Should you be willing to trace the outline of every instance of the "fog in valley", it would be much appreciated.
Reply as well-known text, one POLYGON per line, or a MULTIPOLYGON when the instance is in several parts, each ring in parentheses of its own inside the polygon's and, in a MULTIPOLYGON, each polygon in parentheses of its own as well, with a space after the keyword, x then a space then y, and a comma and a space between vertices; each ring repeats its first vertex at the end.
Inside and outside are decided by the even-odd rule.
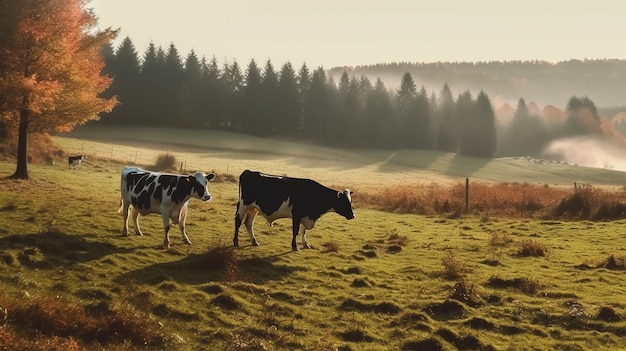
POLYGON ((608 169, 626 172, 626 148, 623 142, 620 142, 603 138, 580 137, 569 138, 561 139, 551 142, 546 148, 544 152, 546 157, 565 161, 570 164, 598 168, 608 169))

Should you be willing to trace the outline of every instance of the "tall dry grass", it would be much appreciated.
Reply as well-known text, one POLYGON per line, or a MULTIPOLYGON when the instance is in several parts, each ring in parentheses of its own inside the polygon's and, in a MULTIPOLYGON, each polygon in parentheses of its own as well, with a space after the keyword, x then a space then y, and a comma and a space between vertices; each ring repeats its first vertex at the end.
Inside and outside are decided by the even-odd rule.
POLYGON ((466 186, 463 181, 452 185, 436 184, 386 187, 376 191, 358 192, 358 202, 377 209, 392 212, 432 215, 456 216, 466 213, 517 218, 558 219, 569 220, 613 220, 626 218, 626 187, 618 189, 605 189, 588 185, 569 187, 556 187, 514 183, 484 183, 476 182, 470 183, 466 210, 466 186))

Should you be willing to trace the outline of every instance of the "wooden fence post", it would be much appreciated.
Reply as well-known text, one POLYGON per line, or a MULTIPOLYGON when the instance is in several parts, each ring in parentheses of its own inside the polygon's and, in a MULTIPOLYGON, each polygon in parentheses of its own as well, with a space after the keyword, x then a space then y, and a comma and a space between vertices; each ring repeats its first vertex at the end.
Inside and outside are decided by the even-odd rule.
POLYGON ((469 207, 469 178, 466 178, 466 184, 465 201, 465 211, 467 214, 469 207))

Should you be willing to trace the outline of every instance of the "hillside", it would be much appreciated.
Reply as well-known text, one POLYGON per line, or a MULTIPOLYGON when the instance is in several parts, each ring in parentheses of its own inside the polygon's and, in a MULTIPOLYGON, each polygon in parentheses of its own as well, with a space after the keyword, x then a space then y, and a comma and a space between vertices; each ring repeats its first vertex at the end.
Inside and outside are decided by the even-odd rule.
MULTIPOLYGON (((333 212, 325 215, 307 235, 313 249, 291 252, 291 221, 279 219, 272 227, 260 218, 254 225, 261 246, 251 246, 244 229, 239 230, 241 247, 232 248, 233 220, 238 191, 236 182, 224 176, 210 184, 212 202, 190 201, 187 225, 192 245, 183 245, 179 231, 171 228, 172 249, 162 249, 163 223, 158 214, 139 219, 145 236, 120 236, 123 224, 119 212, 120 160, 150 165, 157 154, 169 150, 193 167, 229 169, 235 175, 243 167, 300 174, 361 187, 407 181, 452 180, 457 172, 467 172, 488 179, 520 174, 540 180, 540 169, 563 170, 560 175, 544 172, 544 177, 567 178, 567 172, 592 179, 591 169, 511 159, 487 162, 437 153, 333 150, 217 133, 130 129, 99 136, 105 143, 65 136, 54 138, 67 152, 84 151, 88 158, 82 169, 68 169, 67 164, 31 164, 32 181, 0 180, 0 212, 8 219, 0 230, 0 350, 30 351, 107 350, 217 350, 240 351, 263 350, 375 350, 487 350, 558 350, 617 350, 626 347, 624 264, 625 221, 571 221, 467 215, 457 217, 410 214, 378 210, 355 200, 355 219, 348 221, 333 212)), ((0 159, 0 174, 9 175, 15 166, 0 159)), ((608 177, 618 173, 594 170, 608 177)))
POLYGON ((79 128, 72 133, 54 138, 56 142, 69 153, 76 154, 84 153, 90 157, 108 159, 113 158, 136 164, 152 164, 157 154, 169 152, 175 155, 186 169, 214 170, 237 176, 244 168, 257 169, 270 173, 307 177, 314 175, 322 181, 336 184, 340 181, 346 185, 351 183, 372 186, 415 183, 440 183, 460 181, 468 177, 474 180, 490 182, 509 182, 571 186, 575 182, 600 186, 624 186, 626 182, 626 172, 584 167, 544 160, 525 158, 508 158, 482 159, 435 151, 413 150, 370 150, 334 149, 282 140, 265 139, 227 132, 204 130, 182 130, 158 128, 114 127, 79 128))

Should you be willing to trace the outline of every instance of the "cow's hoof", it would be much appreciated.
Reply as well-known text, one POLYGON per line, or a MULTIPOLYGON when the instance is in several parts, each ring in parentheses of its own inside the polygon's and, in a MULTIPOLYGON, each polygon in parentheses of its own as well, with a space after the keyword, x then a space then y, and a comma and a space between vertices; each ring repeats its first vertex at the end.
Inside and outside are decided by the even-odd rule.
POLYGON ((311 246, 308 244, 307 244, 303 246, 303 249, 311 249, 311 246))
POLYGON ((184 243, 188 245, 192 245, 192 242, 189 240, 183 240, 184 243))
POLYGON ((252 246, 260 246, 258 242, 254 241, 256 242, 252 242, 252 246))
POLYGON ((138 236, 143 236, 143 233, 141 232, 136 232, 135 234, 138 236))
POLYGON ((292 252, 299 252, 299 248, 295 247, 293 249, 292 247, 292 252))

